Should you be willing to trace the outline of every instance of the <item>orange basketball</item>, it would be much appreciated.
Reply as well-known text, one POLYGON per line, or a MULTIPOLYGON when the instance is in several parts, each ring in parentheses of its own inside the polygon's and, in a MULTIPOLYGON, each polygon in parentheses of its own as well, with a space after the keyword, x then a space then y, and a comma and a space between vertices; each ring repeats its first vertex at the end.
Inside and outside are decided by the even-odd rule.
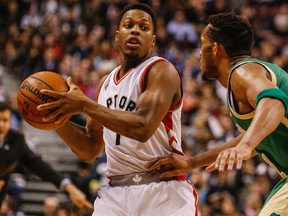
POLYGON ((54 122, 55 120, 45 122, 41 119, 48 114, 54 110, 37 110, 37 106, 44 103, 55 101, 56 99, 46 95, 40 93, 40 89, 48 89, 57 91, 62 92, 68 92, 69 88, 65 79, 60 75, 54 72, 46 71, 42 71, 33 74, 26 78, 21 84, 19 89, 17 93, 17 99, 18 109, 21 115, 26 122, 32 126, 39 129, 48 130, 56 129, 66 123, 70 118, 66 117, 62 122, 57 124, 54 122))

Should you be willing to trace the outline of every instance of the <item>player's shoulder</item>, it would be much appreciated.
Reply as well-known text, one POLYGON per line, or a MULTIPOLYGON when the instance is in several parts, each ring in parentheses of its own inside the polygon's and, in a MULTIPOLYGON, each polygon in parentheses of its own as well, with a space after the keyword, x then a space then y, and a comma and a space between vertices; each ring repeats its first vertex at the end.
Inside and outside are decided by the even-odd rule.
POLYGON ((181 82, 180 74, 179 72, 173 64, 167 60, 159 61, 154 64, 150 69, 148 75, 148 76, 153 77, 153 82, 157 82, 156 83, 160 82, 173 83, 177 83, 177 81, 179 81, 181 82))
POLYGON ((177 72, 177 70, 175 66, 168 60, 162 57, 158 57, 154 64, 151 68, 152 70, 163 71, 161 70, 166 71, 168 70, 171 71, 171 70, 177 72))
POLYGON ((261 75, 266 76, 267 70, 263 65, 256 62, 248 62, 244 64, 243 64, 238 67, 234 69, 234 71, 232 75, 238 79, 240 78, 244 79, 248 79, 252 77, 258 77, 261 75))

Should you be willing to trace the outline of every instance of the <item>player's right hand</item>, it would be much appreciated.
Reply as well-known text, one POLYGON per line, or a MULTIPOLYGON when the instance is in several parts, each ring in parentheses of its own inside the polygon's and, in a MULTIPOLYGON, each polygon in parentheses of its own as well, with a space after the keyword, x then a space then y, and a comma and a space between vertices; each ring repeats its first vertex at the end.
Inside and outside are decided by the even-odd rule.
POLYGON ((81 113, 82 112, 84 107, 85 101, 89 100, 89 99, 81 90, 76 84, 74 84, 71 77, 67 78, 67 83, 69 87, 69 91, 67 92, 58 92, 46 89, 41 89, 41 93, 57 99, 58 100, 47 103, 36 106, 38 110, 52 110, 54 111, 44 117, 43 116, 43 121, 49 121, 53 119, 57 119, 56 122, 62 122, 66 116, 69 116, 81 113))
POLYGON ((161 171, 161 167, 165 166, 169 166, 169 170, 165 171, 160 174, 160 178, 166 178, 184 175, 190 172, 192 167, 191 162, 189 157, 181 155, 174 153, 167 155, 158 157, 147 165, 147 167, 151 172, 156 171, 161 171))

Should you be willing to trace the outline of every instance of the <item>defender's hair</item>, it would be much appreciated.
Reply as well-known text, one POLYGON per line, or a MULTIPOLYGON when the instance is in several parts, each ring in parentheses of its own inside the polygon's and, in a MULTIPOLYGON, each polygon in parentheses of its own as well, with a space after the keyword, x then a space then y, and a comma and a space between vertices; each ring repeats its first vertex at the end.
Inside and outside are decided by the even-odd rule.
POLYGON ((153 33, 156 34, 157 24, 157 20, 156 15, 150 6, 146 4, 142 3, 134 3, 136 4, 131 4, 124 7, 121 11, 119 15, 118 20, 117 26, 119 29, 120 23, 125 13, 130 10, 141 10, 147 13, 151 16, 153 25, 153 33))
POLYGON ((228 12, 224 13, 221 13, 209 16, 208 21, 210 27, 207 32, 208 37, 214 42, 218 42, 223 45, 228 55, 232 57, 243 55, 251 55, 251 50, 253 42, 253 34, 251 26, 246 20, 233 12, 228 12))

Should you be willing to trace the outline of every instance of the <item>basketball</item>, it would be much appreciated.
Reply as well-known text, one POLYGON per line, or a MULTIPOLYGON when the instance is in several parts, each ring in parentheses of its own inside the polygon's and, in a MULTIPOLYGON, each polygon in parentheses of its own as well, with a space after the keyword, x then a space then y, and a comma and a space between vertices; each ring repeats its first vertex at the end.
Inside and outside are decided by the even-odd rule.
POLYGON ((42 71, 33 74, 26 78, 21 84, 18 90, 17 95, 17 103, 20 114, 25 121, 32 126, 39 129, 45 130, 49 130, 56 129, 66 123, 70 118, 66 117, 62 122, 57 124, 54 122, 55 120, 46 121, 42 121, 42 118, 54 110, 37 110, 37 106, 41 104, 51 102, 57 100, 47 95, 41 94, 40 89, 47 89, 62 92, 66 92, 70 89, 65 79, 60 75, 54 72, 46 71, 42 71))

